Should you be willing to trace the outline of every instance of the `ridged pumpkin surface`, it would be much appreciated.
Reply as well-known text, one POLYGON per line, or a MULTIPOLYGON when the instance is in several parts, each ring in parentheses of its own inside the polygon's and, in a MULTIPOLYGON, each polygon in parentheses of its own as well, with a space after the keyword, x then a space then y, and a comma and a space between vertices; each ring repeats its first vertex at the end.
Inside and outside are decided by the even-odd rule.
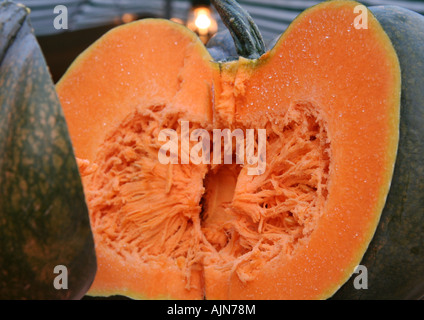
POLYGON ((96 270, 96 259, 93 238, 81 181, 65 119, 53 82, 29 20, 29 9, 21 5, 4 0, 0 4, 0 300, 81 299, 85 294, 93 281, 96 270), (66 267, 66 272, 56 272, 56 266, 66 267), (61 285, 59 289, 54 285, 58 276, 61 285))

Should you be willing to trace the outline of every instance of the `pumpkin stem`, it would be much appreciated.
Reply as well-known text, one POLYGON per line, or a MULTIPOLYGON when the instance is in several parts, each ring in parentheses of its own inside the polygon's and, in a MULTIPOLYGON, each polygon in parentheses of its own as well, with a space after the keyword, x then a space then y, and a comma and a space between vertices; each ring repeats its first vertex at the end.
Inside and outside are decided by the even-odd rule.
POLYGON ((230 0, 210 0, 216 9, 225 25, 229 30, 234 41, 238 55, 250 59, 257 59, 267 51, 261 34, 257 26, 248 12, 241 7, 236 1, 230 0))

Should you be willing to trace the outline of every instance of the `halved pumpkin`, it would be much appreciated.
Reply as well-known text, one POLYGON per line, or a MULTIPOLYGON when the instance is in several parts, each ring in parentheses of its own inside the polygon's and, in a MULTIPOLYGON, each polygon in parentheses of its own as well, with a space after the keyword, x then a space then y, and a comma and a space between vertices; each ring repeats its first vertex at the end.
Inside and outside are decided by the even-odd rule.
POLYGON ((104 296, 119 294, 135 298, 212 299, 314 299, 330 297, 350 276, 360 261, 375 231, 389 188, 397 151, 400 95, 400 71, 397 57, 389 39, 375 18, 368 14, 368 29, 356 29, 354 25, 356 1, 329 1, 311 8, 300 15, 278 41, 274 48, 257 59, 242 58, 229 62, 215 62, 198 38, 185 27, 165 20, 148 19, 121 26, 105 35, 76 60, 57 87, 79 163, 95 237, 98 271, 89 294, 104 296), (181 164, 181 153, 178 164, 161 164, 158 159, 158 151, 164 143, 158 140, 159 131, 172 128, 180 134, 182 121, 190 121, 190 132, 196 129, 266 129, 266 171, 259 175, 247 175, 250 164, 181 164))

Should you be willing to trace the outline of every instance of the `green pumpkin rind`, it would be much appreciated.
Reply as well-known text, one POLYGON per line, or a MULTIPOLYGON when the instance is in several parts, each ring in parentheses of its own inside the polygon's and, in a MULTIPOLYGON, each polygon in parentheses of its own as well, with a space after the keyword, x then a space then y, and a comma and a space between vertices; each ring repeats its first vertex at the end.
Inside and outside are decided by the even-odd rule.
POLYGON ((89 288, 94 278, 97 269, 93 238, 81 181, 63 113, 52 81, 43 56, 28 20, 29 10, 23 6, 3 1, 0 5, 0 299, 80 299, 89 288), (55 278, 64 273, 53 273, 56 265, 64 265, 68 272, 68 288, 57 290, 54 285, 55 278))
POLYGON ((353 281, 358 274, 354 274, 351 279, 332 297, 337 299, 419 299, 424 297, 424 16, 409 10, 394 6, 379 6, 369 8, 380 23, 391 40, 398 55, 402 72, 402 81, 399 148, 391 187, 380 222, 373 239, 361 263, 368 269, 368 289, 355 290, 353 281))

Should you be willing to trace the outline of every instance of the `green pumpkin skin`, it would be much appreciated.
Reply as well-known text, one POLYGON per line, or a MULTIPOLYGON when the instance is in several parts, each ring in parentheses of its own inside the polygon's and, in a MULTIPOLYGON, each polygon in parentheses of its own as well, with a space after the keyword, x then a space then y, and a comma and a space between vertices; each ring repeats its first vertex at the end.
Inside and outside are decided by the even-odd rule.
POLYGON ((94 279, 97 267, 92 234, 82 186, 67 127, 57 95, 43 56, 28 19, 29 9, 11 2, 1 2, 0 7, 0 227, 0 299, 15 300, 78 299, 82 298, 94 279))

